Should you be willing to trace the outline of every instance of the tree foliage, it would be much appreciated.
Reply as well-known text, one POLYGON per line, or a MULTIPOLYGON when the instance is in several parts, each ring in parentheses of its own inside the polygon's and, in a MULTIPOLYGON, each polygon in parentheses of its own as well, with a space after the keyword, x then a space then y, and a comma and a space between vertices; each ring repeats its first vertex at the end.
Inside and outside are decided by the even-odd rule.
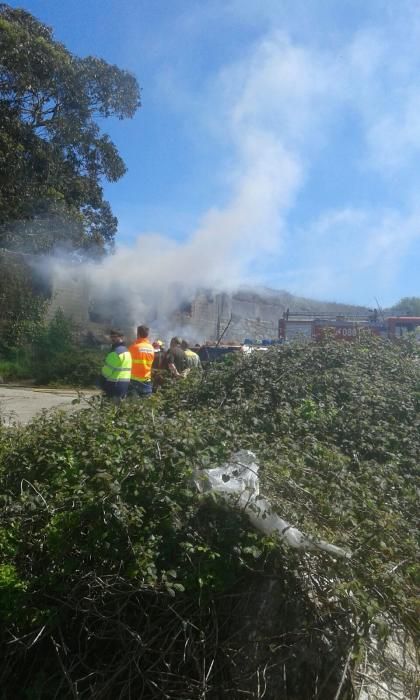
POLYGON ((37 326, 36 331, 33 335, 28 353, 31 376, 37 383, 42 384, 58 383, 73 386, 94 386, 99 376, 103 361, 103 352, 90 348, 82 347, 78 338, 75 324, 59 309, 53 317, 45 320, 37 326))
POLYGON ((0 4, 0 116, 2 127, 0 134, 0 245, 33 251, 46 250, 63 241, 69 246, 101 248, 112 242, 116 229, 116 220, 103 196, 101 178, 116 181, 125 173, 125 166, 110 138, 101 131, 96 119, 113 116, 121 119, 132 117, 139 105, 139 89, 135 78, 131 74, 96 57, 79 58, 71 54, 64 45, 56 41, 51 30, 26 11, 0 4))
POLYGON ((0 376, 5 380, 29 379, 41 384, 57 383, 76 386, 94 386, 103 362, 103 352, 82 346, 76 324, 59 309, 54 316, 48 315, 51 293, 51 288, 45 278, 40 260, 37 256, 19 254, 3 251, 0 255, 0 376))
MULTIPOLYGON (((416 524, 419 439, 420 371, 418 347, 408 342, 394 343, 368 338, 351 344, 327 339, 321 344, 285 346, 247 357, 233 357, 203 374, 169 387, 151 400, 119 407, 95 404, 73 415, 44 416, 26 428, 0 432, 0 585, 4 650, 2 688, 15 698, 18 667, 19 689, 31 688, 32 698, 75 697, 215 698, 244 696, 243 674, 251 676, 246 691, 254 698, 263 672, 265 684, 278 671, 281 682, 267 697, 335 699, 345 659, 356 661, 372 629, 384 641, 391 625, 401 626, 418 640, 416 584, 419 574, 416 524), (284 518, 305 532, 352 550, 350 560, 336 560, 323 554, 292 553, 278 541, 264 539, 251 530, 242 514, 195 492, 193 470, 218 465, 239 447, 253 449, 261 463, 261 490, 284 518), (250 589, 254 586, 268 593, 273 584, 278 600, 275 619, 255 636, 237 622, 240 615, 261 617, 263 606, 251 606, 250 589), (265 656, 257 670, 246 652, 253 640, 265 656)), ((414 680, 407 677, 406 698, 414 697, 414 680)), ((341 688, 351 697, 351 684, 341 688)))
POLYGON ((0 323, 0 354, 10 359, 17 351, 30 343, 37 329, 41 323, 48 303, 46 291, 39 283, 31 266, 22 256, 16 257, 9 254, 2 254, 0 258, 0 306, 1 310, 0 323))
POLYGON ((420 297, 404 297, 392 307, 388 310, 394 315, 413 316, 420 316, 420 297))

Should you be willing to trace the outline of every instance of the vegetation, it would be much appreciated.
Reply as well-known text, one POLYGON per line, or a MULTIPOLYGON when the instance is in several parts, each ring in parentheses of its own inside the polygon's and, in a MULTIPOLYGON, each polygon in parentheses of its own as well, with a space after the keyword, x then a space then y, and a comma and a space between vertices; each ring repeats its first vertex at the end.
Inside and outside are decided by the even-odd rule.
POLYGON ((0 306, 1 310, 0 323, 0 358, 16 364, 21 371, 25 371, 25 361, 27 345, 31 340, 36 329, 42 321, 47 307, 47 299, 41 288, 36 289, 36 282, 34 273, 29 266, 13 255, 2 256, 0 258, 0 306))
POLYGON ((420 316, 420 297, 403 297, 399 302, 389 309, 389 311, 392 315, 415 316, 420 316))
MULTIPOLYGON (((391 626, 402 626, 413 639, 418 639, 417 583, 416 482, 419 443, 420 368, 418 346, 408 343, 388 343, 371 337, 356 343, 326 341, 320 344, 286 346, 246 357, 232 357, 203 374, 170 386, 150 400, 116 406, 97 402, 73 415, 42 416, 25 429, 3 429, 0 433, 0 611, 3 616, 1 686, 3 698, 168 698, 177 699, 261 697, 263 683, 270 698, 352 698, 355 666, 373 629, 379 644, 384 643, 391 626), (305 532, 352 550, 352 559, 336 560, 325 554, 294 553, 273 538, 263 538, 251 530, 242 513, 195 491, 193 471, 219 465, 237 448, 253 449, 261 463, 261 490, 283 517, 305 532), (276 606, 263 616, 274 589, 276 606)), ((414 697, 414 680, 408 671, 403 681, 407 698, 414 697)))
POLYGON ((99 376, 105 353, 95 350, 81 347, 75 335, 75 329, 73 323, 59 310, 51 320, 40 325, 35 333, 31 347, 30 364, 32 376, 38 384, 58 383, 82 387, 93 386, 99 376))
POLYGON ((95 349, 81 346, 77 338, 76 329, 71 319, 67 318, 60 309, 52 318, 36 318, 32 307, 26 307, 27 317, 19 324, 16 318, 10 324, 10 346, 5 342, 9 336, 5 335, 4 340, 0 346, 0 373, 4 380, 15 380, 30 379, 36 383, 45 385, 52 384, 69 385, 79 387, 87 387, 95 385, 103 363, 104 353, 95 349))
POLYGON ((114 145, 107 135, 102 133, 96 119, 113 116, 120 119, 132 117, 139 105, 139 89, 135 78, 130 74, 95 57, 78 58, 54 39, 52 31, 25 10, 12 8, 3 2, 0 6, 0 116, 2 127, 0 134, 0 246, 28 252, 49 251, 58 244, 99 252, 112 243, 116 230, 117 222, 103 196, 101 178, 116 181, 125 173, 125 166, 114 145))

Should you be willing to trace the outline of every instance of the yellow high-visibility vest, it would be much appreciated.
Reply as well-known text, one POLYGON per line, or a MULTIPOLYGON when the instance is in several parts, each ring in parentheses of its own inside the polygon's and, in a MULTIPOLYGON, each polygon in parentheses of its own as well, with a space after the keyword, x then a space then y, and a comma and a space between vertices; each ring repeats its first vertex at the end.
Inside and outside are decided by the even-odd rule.
POLYGON ((132 361, 130 353, 125 346, 121 345, 112 350, 106 357, 104 365, 102 369, 102 375, 107 381, 114 382, 129 381, 131 376, 132 361))

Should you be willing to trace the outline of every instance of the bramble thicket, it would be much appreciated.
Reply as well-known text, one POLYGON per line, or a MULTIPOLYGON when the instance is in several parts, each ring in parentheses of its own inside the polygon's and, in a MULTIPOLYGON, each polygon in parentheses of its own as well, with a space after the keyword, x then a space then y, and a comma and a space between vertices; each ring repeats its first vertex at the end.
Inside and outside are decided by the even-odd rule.
MULTIPOLYGON (((285 346, 246 356, 233 356, 203 373, 169 386, 149 400, 112 406, 98 400, 70 415, 43 415, 25 428, 2 428, 0 435, 1 474, 0 517, 0 608, 3 619, 0 698, 180 698, 270 697, 300 700, 354 697, 366 674, 367 651, 373 637, 380 654, 396 630, 414 645, 418 639, 418 535, 417 531, 420 379, 419 350, 413 342, 391 343, 368 337, 352 344, 327 339, 319 344, 285 346), (193 478, 195 470, 219 465, 239 448, 253 449, 260 464, 260 489, 281 516, 308 535, 319 537, 353 552, 350 560, 290 550, 280 539, 263 537, 253 530, 243 513, 214 497, 197 493, 193 478)), ((408 698, 415 698, 416 678, 411 665, 401 672, 391 668, 408 698)), ((386 671, 378 684, 387 683, 386 671)))

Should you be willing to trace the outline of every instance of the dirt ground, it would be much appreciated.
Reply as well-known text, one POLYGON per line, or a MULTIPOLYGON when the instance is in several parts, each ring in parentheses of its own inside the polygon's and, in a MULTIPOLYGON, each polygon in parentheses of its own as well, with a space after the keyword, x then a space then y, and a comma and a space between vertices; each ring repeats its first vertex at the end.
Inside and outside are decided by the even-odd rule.
MULTIPOLYGON (((6 425, 21 424, 26 424, 42 410, 52 410, 57 409, 72 410, 74 407, 71 402, 79 396, 79 392, 72 390, 23 387, 18 387, 6 385, 0 385, 0 421, 6 425)), ((95 392, 82 392, 81 395, 87 398, 95 392)))

